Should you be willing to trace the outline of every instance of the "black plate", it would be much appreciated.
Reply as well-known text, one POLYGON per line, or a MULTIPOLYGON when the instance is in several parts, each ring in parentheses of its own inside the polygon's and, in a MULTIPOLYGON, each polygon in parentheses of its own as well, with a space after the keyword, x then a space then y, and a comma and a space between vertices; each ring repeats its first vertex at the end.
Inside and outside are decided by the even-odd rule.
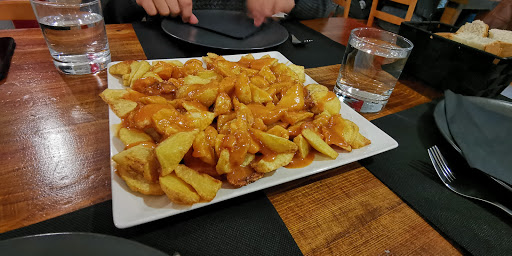
MULTIPOLYGON (((163 20, 161 24, 162 29, 168 34, 178 39, 197 45, 221 49, 236 50, 256 50, 270 48, 281 44, 288 39, 288 31, 276 21, 270 20, 250 35, 244 38, 236 38, 231 36, 227 36, 225 31, 213 32, 215 26, 209 26, 211 29, 207 29, 184 23, 179 19, 173 19, 169 18, 163 20)), ((228 20, 232 23, 233 20, 239 19, 239 29, 242 30, 247 27, 247 15, 242 12, 223 10, 210 10, 201 12, 201 16, 218 17, 219 24, 228 20)), ((235 29, 236 26, 231 26, 231 29, 235 29)))
MULTIPOLYGON (((512 119, 512 103, 505 101, 486 98, 480 97, 466 96, 468 100, 475 104, 494 112, 501 113, 510 116, 512 119)), ((436 106, 434 112, 434 117, 436 124, 441 132, 444 138, 460 153, 462 152, 455 142, 451 134, 448 126, 446 122, 445 101, 443 98, 436 106)))
POLYGON ((51 234, 45 234, 15 238, 7 240, 0 241, 0 254, 7 256, 15 255, 18 256, 44 256, 48 255, 57 256, 102 256, 121 255, 140 256, 144 255, 159 256, 169 256, 167 254, 142 244, 122 238, 99 234, 87 233, 53 233, 51 234))
MULTIPOLYGON (((446 119, 445 105, 445 101, 443 98, 436 106, 434 110, 434 117, 436 124, 442 135, 448 142, 458 153, 462 155, 462 152, 451 135, 446 119)), ((505 101, 486 98, 480 97, 466 96, 468 100, 482 107, 495 112, 504 114, 512 118, 512 103, 505 101)), ((494 177, 490 176, 493 179, 508 190, 512 191, 512 186, 494 177)))

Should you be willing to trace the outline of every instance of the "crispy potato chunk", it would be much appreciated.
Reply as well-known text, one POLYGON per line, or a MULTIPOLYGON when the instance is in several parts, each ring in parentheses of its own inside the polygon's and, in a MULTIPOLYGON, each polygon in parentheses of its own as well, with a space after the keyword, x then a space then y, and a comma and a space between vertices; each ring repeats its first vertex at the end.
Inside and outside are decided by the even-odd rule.
POLYGON ((221 188, 222 182, 206 174, 202 174, 184 165, 179 165, 175 168, 175 172, 177 176, 187 183, 192 186, 202 199, 209 202, 209 201, 213 200, 216 195, 217 191, 221 188))
POLYGON ((310 129, 304 129, 301 134, 302 134, 311 146, 321 153, 332 158, 332 159, 336 159, 338 155, 338 153, 334 150, 316 133, 310 129))
POLYGON ((282 121, 287 123, 291 125, 295 125, 297 123, 313 117, 315 115, 314 114, 308 111, 289 111, 285 112, 281 119, 282 121))
POLYGON ((145 195, 165 195, 159 183, 157 182, 150 182, 144 179, 142 175, 136 172, 132 171, 129 167, 120 165, 116 167, 118 175, 123 179, 129 188, 133 191, 138 192, 145 195))
POLYGON ((277 125, 275 126, 274 126, 268 130, 266 132, 273 135, 284 138, 288 140, 289 138, 289 134, 288 130, 281 126, 277 125))
POLYGON ((367 138, 360 134, 358 126, 350 120, 344 119, 340 116, 332 118, 336 118, 337 123, 334 125, 333 130, 344 138, 345 140, 352 148, 357 149, 365 146, 371 144, 371 141, 367 139, 367 138))
POLYGON ((123 61, 115 64, 110 67, 109 69, 109 73, 116 76, 121 76, 126 74, 130 74, 131 70, 131 68, 130 66, 133 61, 134 63, 134 60, 126 60, 128 61, 123 61))
POLYGON ((308 155, 311 149, 311 147, 309 143, 307 141, 302 135, 303 134, 300 134, 294 138, 293 141, 298 147, 298 152, 297 152, 302 159, 305 159, 308 155))
POLYGON ((190 205, 199 202, 201 198, 191 185, 188 184, 177 176, 175 173, 170 173, 170 174, 159 178, 160 184, 162 189, 170 200, 174 203, 181 204, 186 204, 190 205))
POLYGON ((274 158, 270 159, 261 158, 260 160, 256 161, 251 164, 251 167, 258 172, 263 173, 267 173, 275 170, 283 166, 285 166, 289 164, 292 160, 294 155, 294 153, 283 153, 276 155, 274 158))
POLYGON ((170 174, 178 165, 191 147, 194 141, 196 136, 199 131, 197 130, 187 132, 181 132, 177 133, 161 142, 155 149, 156 154, 161 166, 161 176, 165 176, 170 174))
POLYGON ((122 127, 119 131, 118 134, 119 139, 122 141, 125 146, 133 145, 138 143, 145 142, 153 143, 154 142, 151 136, 150 136, 144 132, 136 129, 130 129, 122 127))
POLYGON ((127 95, 129 92, 125 90, 119 89, 105 89, 99 96, 109 105, 112 110, 118 117, 123 118, 125 117, 137 107, 137 103, 133 101, 129 100, 123 99, 123 96, 127 95))
POLYGON ((327 87, 317 84, 310 84, 305 87, 312 102, 314 106, 312 107, 311 111, 316 114, 321 113, 325 111, 332 115, 338 114, 341 108, 341 104, 339 100, 333 92, 329 91, 327 87))
POLYGON ((296 152, 298 148, 296 144, 289 140, 285 138, 279 137, 275 135, 261 131, 253 129, 251 131, 258 140, 267 148, 277 153, 291 153, 296 152))
POLYGON ((158 163, 155 154, 154 149, 141 144, 127 149, 116 154, 112 158, 118 165, 122 166, 126 166, 133 170, 142 174, 145 180, 149 182, 156 182, 158 175, 158 163))

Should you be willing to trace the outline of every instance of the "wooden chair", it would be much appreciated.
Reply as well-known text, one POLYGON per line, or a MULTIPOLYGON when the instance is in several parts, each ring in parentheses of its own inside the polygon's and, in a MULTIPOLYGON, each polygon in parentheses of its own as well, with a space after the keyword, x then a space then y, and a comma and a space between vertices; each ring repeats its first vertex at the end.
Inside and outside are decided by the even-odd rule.
POLYGON ((0 20, 36 20, 32 7, 29 0, 0 0, 0 20))
POLYGON ((373 0, 373 1, 372 5, 367 24, 367 26, 372 26, 373 24, 374 18, 377 18, 388 22, 394 24, 399 25, 404 21, 410 21, 413 15, 417 0, 388 0, 408 6, 407 12, 405 18, 403 18, 378 10, 377 11, 378 0, 373 0))
POLYGON ((344 9, 343 17, 346 18, 348 18, 350 9, 351 1, 352 0, 333 0, 333 2, 339 6, 343 7, 344 9))

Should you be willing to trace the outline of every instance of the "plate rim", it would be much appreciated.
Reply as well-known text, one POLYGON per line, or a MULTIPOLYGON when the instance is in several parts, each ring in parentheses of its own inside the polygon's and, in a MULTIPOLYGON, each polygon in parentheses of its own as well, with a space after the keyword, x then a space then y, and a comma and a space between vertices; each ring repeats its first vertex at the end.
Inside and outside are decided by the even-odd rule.
MULTIPOLYGON (((321 165, 323 159, 328 158, 317 154, 315 160, 312 164, 308 166, 305 173, 291 175, 284 180, 264 179, 265 183, 261 183, 255 182, 241 188, 235 189, 231 189, 229 195, 220 197, 219 195, 210 202, 196 204, 182 207, 177 205, 180 209, 169 209, 162 211, 157 210, 145 217, 128 221, 121 217, 124 213, 118 207, 117 193, 116 189, 126 189, 115 172, 115 163, 111 159, 111 173, 112 205, 114 225, 118 228, 126 228, 146 223, 160 219, 183 213, 227 200, 289 182, 295 180, 306 177, 370 157, 398 147, 398 142, 393 138, 367 119, 345 104, 341 102, 341 111, 342 115, 351 117, 351 121, 366 129, 374 131, 379 134, 373 134, 372 145, 383 143, 382 147, 376 149, 369 154, 363 153, 370 150, 366 147, 353 151, 362 152, 363 156, 349 162, 343 163, 345 157, 340 158, 342 154, 335 160, 330 160, 329 164, 336 164, 332 166, 327 166, 321 165), (312 171, 306 171, 318 165, 320 166, 312 171), (364 126, 361 126, 360 122, 364 122, 364 126), (172 210, 179 211, 172 214, 172 210), (342 162, 340 165, 336 163, 342 162)), ((117 152, 113 140, 115 140, 112 127, 118 123, 112 123, 112 118, 119 119, 109 107, 110 158, 117 152)), ((281 53, 277 51, 250 53, 257 58, 267 54, 281 62, 288 65, 293 63, 281 53)), ((147 61, 170 60, 176 60, 185 61, 191 59, 197 59, 201 60, 201 57, 190 57, 188 58, 160 59, 149 60, 147 61)), ((226 58, 236 58, 249 54, 243 52, 243 54, 221 55, 226 58)), ((143 199, 149 197, 129 191, 125 191, 134 196, 143 199)), ((108 74, 107 80, 109 89, 111 80, 118 81, 120 80, 108 74)), ((313 79, 306 74, 306 83, 317 83, 313 79)), ((289 169, 282 167, 277 170, 300 170, 305 168, 293 169, 289 169)), ((121 61, 116 62, 112 62, 107 66, 109 67, 121 61)), ((270 176, 272 176, 277 172, 273 171, 270 176)), ((172 204, 168 201, 167 205, 172 204)))
POLYGON ((132 240, 127 238, 106 234, 90 232, 51 232, 49 233, 44 233, 28 235, 14 237, 0 241, 0 247, 3 244, 7 244, 7 246, 13 241, 18 241, 43 239, 48 238, 52 239, 54 238, 59 239, 63 239, 67 237, 80 237, 81 241, 85 241, 90 238, 102 239, 106 239, 113 240, 117 244, 121 243, 126 244, 130 244, 144 250, 148 250, 148 253, 154 253, 154 255, 168 255, 160 250, 156 248, 147 245, 138 241, 132 240))

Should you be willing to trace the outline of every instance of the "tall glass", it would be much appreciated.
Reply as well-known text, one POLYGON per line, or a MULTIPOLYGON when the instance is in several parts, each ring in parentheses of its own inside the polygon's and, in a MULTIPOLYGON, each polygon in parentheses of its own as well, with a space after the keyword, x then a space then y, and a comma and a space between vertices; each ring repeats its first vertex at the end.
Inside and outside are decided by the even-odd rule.
POLYGON ((368 113, 378 112, 383 109, 387 102, 406 63, 408 57, 413 47, 412 42, 405 38, 393 33, 373 28, 356 28, 351 31, 349 42, 342 61, 336 85, 334 91, 341 100, 359 112, 368 113))
POLYGON ((110 53, 100 1, 98 0, 30 0, 35 14, 44 36, 54 63, 58 70, 66 74, 91 74, 96 73, 106 68, 111 59, 110 53))

